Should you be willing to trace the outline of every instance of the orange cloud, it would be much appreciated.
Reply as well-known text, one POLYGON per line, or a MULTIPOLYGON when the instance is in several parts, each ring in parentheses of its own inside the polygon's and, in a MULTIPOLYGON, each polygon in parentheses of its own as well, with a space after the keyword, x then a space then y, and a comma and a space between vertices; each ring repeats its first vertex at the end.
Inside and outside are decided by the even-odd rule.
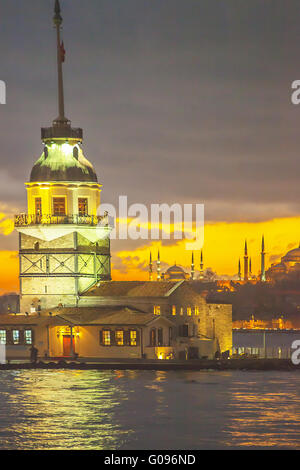
POLYGON ((9 235, 13 232, 14 228, 14 223, 13 219, 7 218, 6 214, 0 213, 0 233, 7 236, 8 235, 9 235))
MULTIPOLYGON (((261 237, 264 233, 267 255, 267 266, 275 262, 289 250, 299 244, 300 232, 300 217, 275 219, 263 222, 241 223, 212 222, 205 224, 205 237, 203 250, 205 267, 210 267, 220 275, 228 275, 232 276, 237 273, 238 259, 243 257, 244 242, 246 237, 248 242, 248 253, 252 260, 252 273, 258 273, 260 268, 261 237)), ((173 265, 175 261, 189 270, 191 262, 191 252, 186 250, 186 240, 178 241, 156 241, 145 245, 131 252, 124 250, 114 254, 122 261, 123 269, 119 270, 118 263, 113 274, 113 279, 148 279, 147 271, 140 267, 148 265, 150 249, 155 260, 158 248, 160 248, 162 262, 173 265), (124 266, 128 268, 125 275, 124 266), (126 260, 130 259, 130 263, 126 260)), ((200 258, 200 253, 195 253, 195 267, 199 270, 200 258)))
POLYGON ((18 281, 19 269, 18 252, 14 251, 0 251, 0 292, 1 294, 9 292, 19 292, 19 283, 18 281))
MULTIPOLYGON (((227 275, 232 276, 237 273, 238 259, 243 257, 244 241, 247 237, 248 245, 248 252, 252 259, 253 273, 258 273, 260 268, 261 236, 265 234, 266 260, 267 268, 272 263, 276 262, 289 250, 299 245, 300 231, 300 217, 292 217, 269 220, 264 222, 240 223, 213 222, 205 224, 204 259, 205 268, 210 267, 220 275, 227 275)), ((112 251, 112 276, 114 280, 132 280, 136 279, 147 280, 150 248, 152 251, 154 272, 158 248, 160 248, 162 270, 175 262, 189 270, 191 262, 191 252, 186 250, 186 240, 165 240, 161 241, 147 242, 133 250, 112 251)), ((16 251, 0 251, 0 292, 18 291, 18 260, 16 251)), ((12 227, 6 221, 13 222, 0 214, 0 232, 8 234, 12 227)), ((200 252, 195 252, 195 268, 199 270, 200 252)), ((117 239, 112 246, 117 248, 118 244, 117 239)))

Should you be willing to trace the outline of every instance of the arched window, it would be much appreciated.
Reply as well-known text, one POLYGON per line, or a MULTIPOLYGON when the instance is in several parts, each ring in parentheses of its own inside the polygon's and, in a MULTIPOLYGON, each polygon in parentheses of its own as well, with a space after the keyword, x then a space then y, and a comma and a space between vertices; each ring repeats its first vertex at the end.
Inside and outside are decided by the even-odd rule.
POLYGON ((158 346, 163 346, 163 328, 159 328, 158 331, 158 346))
POLYGON ((153 327, 150 331, 150 346, 156 346, 156 329, 154 328, 153 327))

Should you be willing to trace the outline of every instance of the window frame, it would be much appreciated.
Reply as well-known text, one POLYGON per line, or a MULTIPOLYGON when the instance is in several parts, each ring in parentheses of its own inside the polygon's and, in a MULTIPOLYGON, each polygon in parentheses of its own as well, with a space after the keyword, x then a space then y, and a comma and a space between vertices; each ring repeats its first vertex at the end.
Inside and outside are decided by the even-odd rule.
POLYGON ((101 345, 105 347, 111 347, 112 345, 112 330, 107 328, 101 330, 101 345), (109 335, 109 343, 110 344, 106 343, 106 333, 110 334, 109 335))
POLYGON ((124 329, 116 329, 115 332, 115 344, 117 347, 121 347, 125 346, 125 333, 124 329), (118 333, 122 333, 122 344, 118 344, 118 336, 117 338, 118 333))
POLYGON ((30 346, 33 345, 33 330, 28 328, 24 329, 24 343, 26 346, 30 346), (30 334, 30 342, 27 342, 26 335, 27 332, 31 333, 30 334))
POLYGON ((67 211, 66 196, 53 196, 52 199, 52 213, 54 217, 64 217, 67 215, 67 211), (56 200, 60 200, 63 201, 64 207, 64 213, 57 213, 55 212, 55 208, 56 200))
POLYGON ((159 305, 154 305, 154 315, 159 316, 161 315, 161 306, 159 305))
POLYGON ((21 343, 21 339, 20 330, 18 329, 12 329, 11 332, 12 344, 15 345, 20 345, 21 343), (17 343, 14 338, 14 333, 17 333, 18 339, 17 343))
POLYGON ((89 208, 89 198, 87 197, 78 197, 78 215, 81 217, 86 217, 88 216, 89 208), (86 210, 83 214, 80 210, 80 201, 86 201, 86 210))
POLYGON ((42 198, 40 197, 35 197, 34 200, 35 214, 37 217, 42 216, 42 198), (38 203, 37 203, 39 200, 39 211, 38 208, 38 203))
POLYGON ((0 345, 7 345, 7 330, 5 329, 0 329, 0 345), (2 338, 2 334, 3 332, 5 336, 5 340, 4 341, 6 342, 3 342, 2 338))
POLYGON ((130 329, 129 332, 129 346, 132 347, 137 347, 138 345, 138 333, 137 329, 130 329), (132 344, 132 340, 133 340, 131 335, 133 334, 131 333, 135 333, 135 339, 134 337, 135 343, 136 344, 132 344))

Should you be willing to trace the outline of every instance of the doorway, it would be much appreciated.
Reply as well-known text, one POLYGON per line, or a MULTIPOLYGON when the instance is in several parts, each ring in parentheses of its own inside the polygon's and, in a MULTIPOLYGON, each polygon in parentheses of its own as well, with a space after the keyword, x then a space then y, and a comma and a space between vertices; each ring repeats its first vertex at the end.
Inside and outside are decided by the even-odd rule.
MULTIPOLYGON (((66 357, 70 357, 71 355, 71 336, 69 335, 64 335, 63 338, 63 356, 66 357)), ((75 352, 75 340, 73 336, 72 346, 73 344, 73 355, 75 352)))

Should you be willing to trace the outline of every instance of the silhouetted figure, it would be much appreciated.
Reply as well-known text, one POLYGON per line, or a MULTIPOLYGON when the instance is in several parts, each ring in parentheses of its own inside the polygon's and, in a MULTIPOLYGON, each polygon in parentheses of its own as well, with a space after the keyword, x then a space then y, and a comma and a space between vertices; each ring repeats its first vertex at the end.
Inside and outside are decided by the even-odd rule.
POLYGON ((217 350, 215 354, 215 359, 219 360, 221 356, 221 355, 220 351, 217 350))
POLYGON ((30 349, 30 358, 31 362, 35 364, 37 362, 38 350, 33 344, 30 349))

